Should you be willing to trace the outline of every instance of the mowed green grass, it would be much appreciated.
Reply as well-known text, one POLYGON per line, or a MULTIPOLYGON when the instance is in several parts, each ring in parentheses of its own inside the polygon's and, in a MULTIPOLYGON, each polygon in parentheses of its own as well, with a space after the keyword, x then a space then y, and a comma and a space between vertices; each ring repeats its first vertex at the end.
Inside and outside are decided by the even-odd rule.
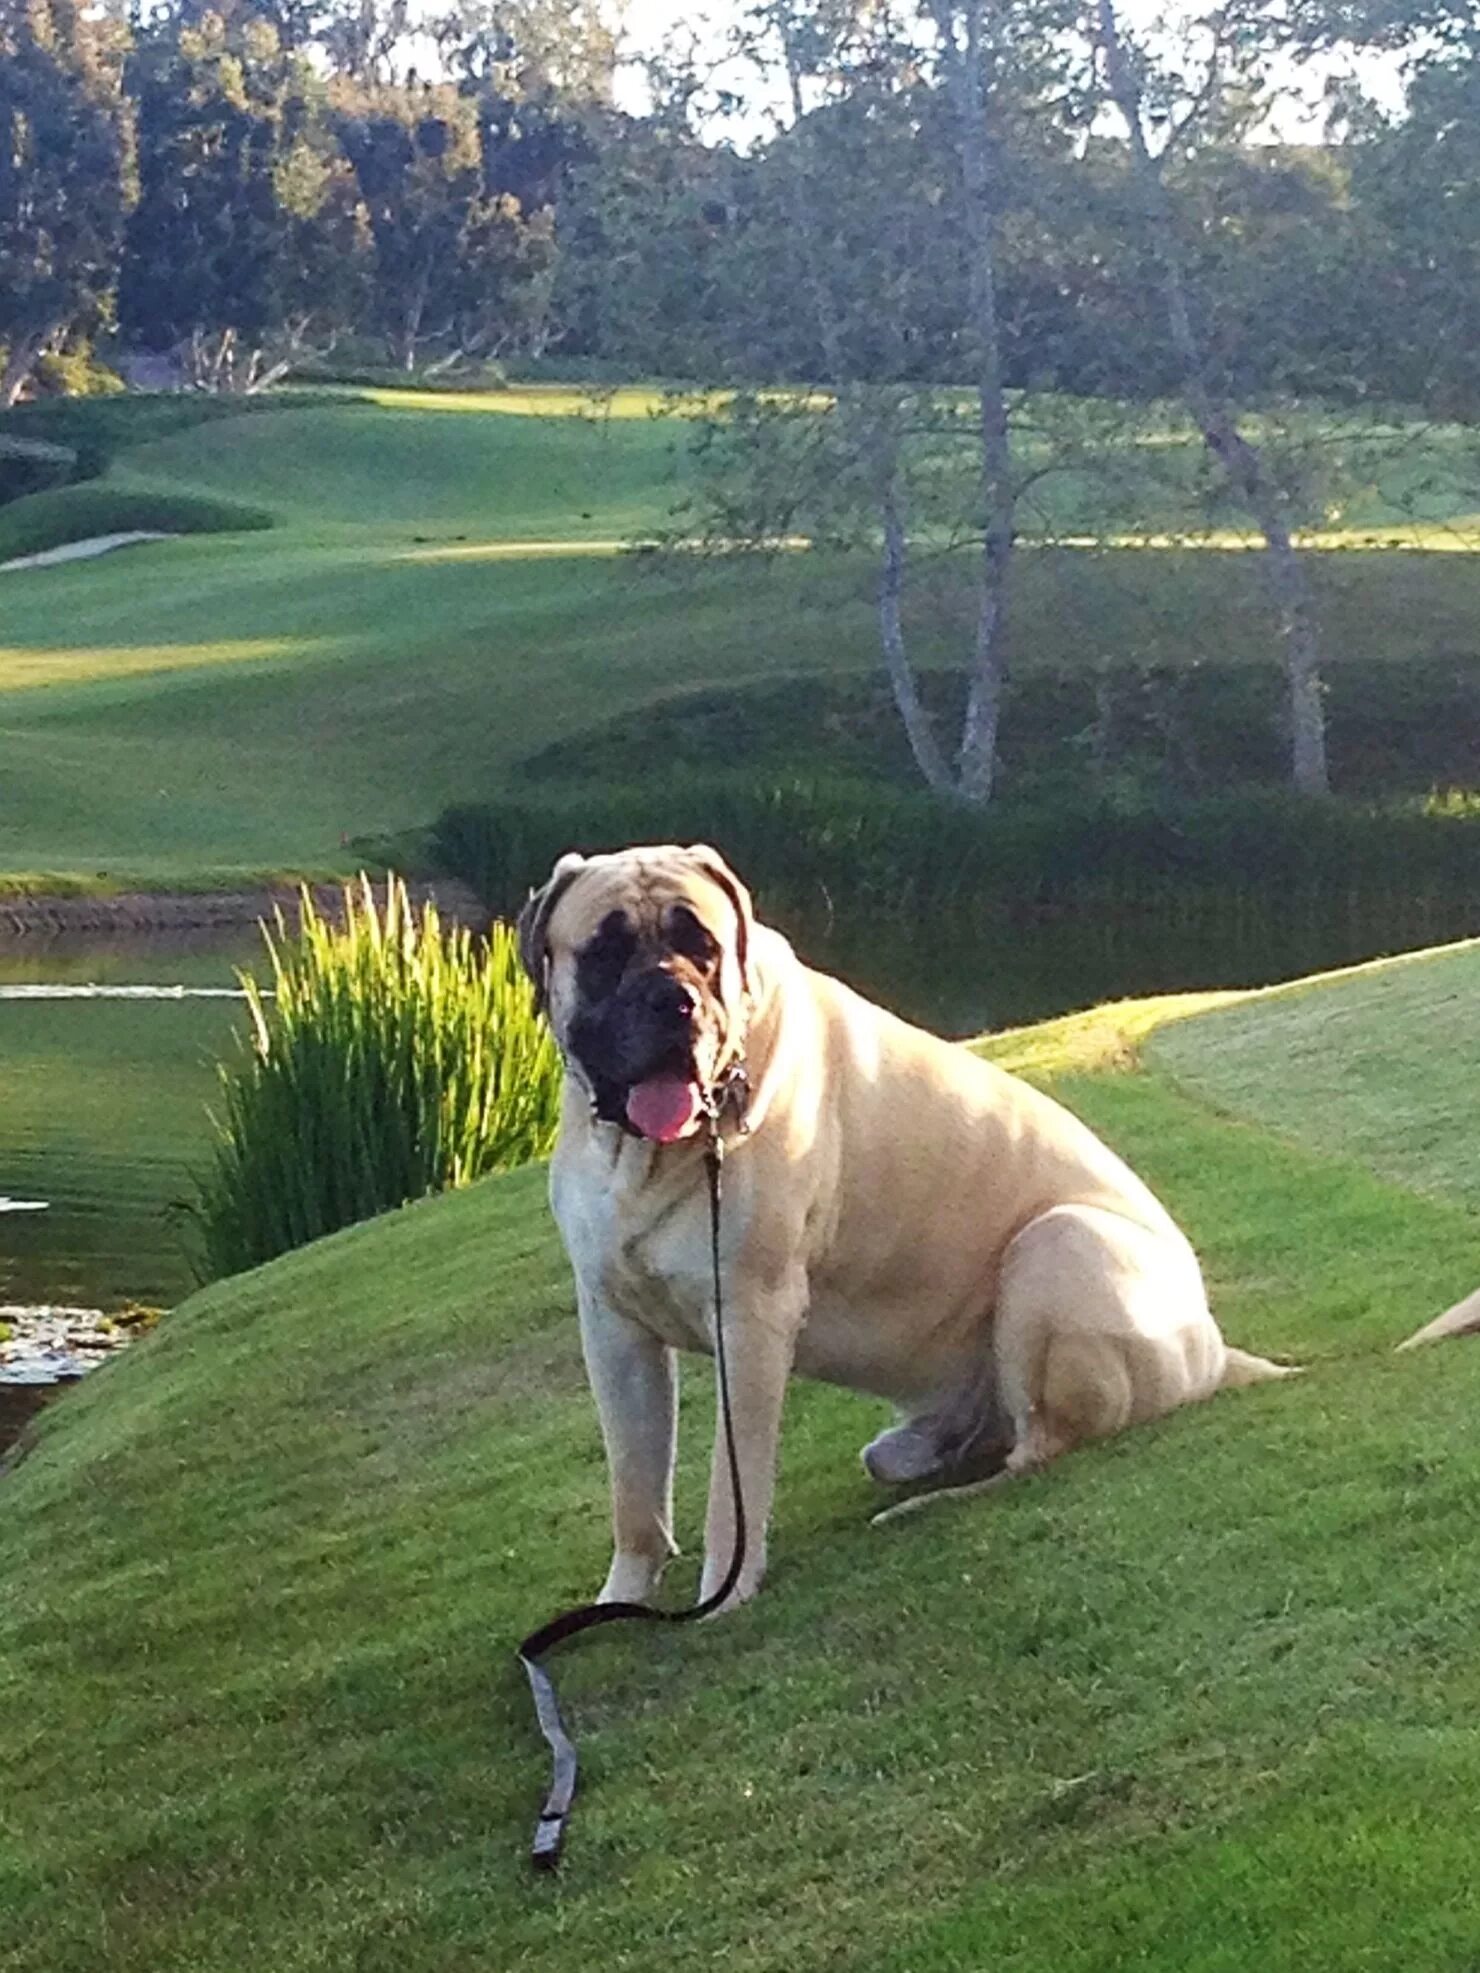
MULTIPOLYGON (((1303 1380, 1229 1395, 1073 1457, 1007 1493, 875 1530, 856 1455, 880 1407, 818 1387, 795 1388, 789 1406, 771 1579, 759 1601, 727 1621, 673 1634, 610 1634, 566 1653, 560 1681, 587 1775, 562 1877, 532 1879, 523 1856, 546 1765, 510 1645, 529 1625, 594 1588, 606 1560, 605 1464, 580 1367, 569 1282, 534 1170, 416 1206, 208 1291, 44 1419, 37 1449, 5 1480, 0 1529, 0 1962, 20 1973, 207 1973, 605 1967, 1097 1970, 1232 1973, 1263 1967, 1469 1969, 1480 1915, 1461 1806, 1480 1788, 1480 1581, 1471 1554, 1479 1460, 1480 1348, 1392 1356, 1389 1346, 1473 1282, 1473 1220, 1464 1210, 1217 1114, 1157 1073, 1103 1072, 1105 1020, 1006 1041, 1155 1182, 1199 1244, 1230 1336, 1310 1362, 1303 1380)), ((679 1521, 691 1557, 701 1519, 709 1373, 689 1362, 679 1521)), ((1168 1010, 1107 1023, 1133 1036, 1168 1010)), ((674 1568, 674 1597, 692 1587, 693 1560, 674 1568)), ((1453 1070, 1477 1096, 1474 1053, 1453 1070)))
POLYGON ((1150 1059, 1200 1097, 1234 1117, 1248 1119, 1318 1150, 1329 1146, 1418 1191, 1455 1200, 1472 1210, 1480 1205, 1480 1142, 1473 1081, 1480 1002, 1480 942, 1469 941, 1446 950, 1385 960, 1332 978, 1229 999, 1230 1005, 1160 1030, 1149 1040, 1150 1059))
MULTIPOLYGON (((683 579, 616 549, 672 520, 687 472, 683 422, 651 416, 657 398, 634 389, 595 409, 574 392, 397 393, 216 421, 124 453, 107 484, 139 493, 241 501, 274 515, 270 532, 159 543, 98 561, 0 579, 0 872, 163 882, 352 865, 348 839, 422 824, 448 802, 496 792, 525 757, 666 694, 805 671, 871 670, 877 664, 871 567, 801 553, 765 571, 732 563, 683 579)), ((1014 622, 1014 663, 1063 666, 1134 655, 1168 661, 1268 659, 1274 640, 1256 556, 1206 547, 1026 552, 1014 622)), ((1472 654, 1480 565, 1473 555, 1375 551, 1320 556, 1330 649, 1338 656, 1472 654)), ((954 580, 934 579, 915 598, 910 633, 921 664, 958 663, 969 636, 969 598, 954 580)))

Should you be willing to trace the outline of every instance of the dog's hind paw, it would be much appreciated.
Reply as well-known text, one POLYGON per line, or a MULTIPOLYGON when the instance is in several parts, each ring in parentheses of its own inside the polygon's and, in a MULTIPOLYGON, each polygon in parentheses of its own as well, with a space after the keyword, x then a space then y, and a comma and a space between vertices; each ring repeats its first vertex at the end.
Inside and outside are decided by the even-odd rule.
POLYGON ((921 1481, 941 1472, 946 1462, 939 1435, 912 1420, 884 1431, 861 1449, 860 1460, 866 1474, 878 1484, 891 1486, 921 1481))

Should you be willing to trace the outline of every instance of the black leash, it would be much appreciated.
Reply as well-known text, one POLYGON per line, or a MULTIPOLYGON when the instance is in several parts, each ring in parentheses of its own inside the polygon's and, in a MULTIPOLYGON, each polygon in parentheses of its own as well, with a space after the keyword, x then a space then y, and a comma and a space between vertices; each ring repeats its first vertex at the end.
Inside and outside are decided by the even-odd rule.
POLYGON ((710 1140, 705 1156, 709 1195, 715 1342, 720 1404, 735 1515, 735 1547, 723 1581, 713 1593, 688 1609, 672 1611, 631 1602, 594 1603, 566 1611, 525 1637, 516 1651, 529 1680, 539 1725, 552 1753, 552 1779, 531 1841, 530 1864, 546 1872, 558 1866, 578 1779, 578 1756, 563 1723, 552 1680, 537 1661, 559 1643, 602 1625, 629 1620, 668 1623, 688 1623, 713 1613, 724 1603, 738 1581, 745 1559, 746 1531, 739 1467, 731 1410, 725 1345, 719 1239, 723 1148, 718 1105, 710 1113, 710 1140))

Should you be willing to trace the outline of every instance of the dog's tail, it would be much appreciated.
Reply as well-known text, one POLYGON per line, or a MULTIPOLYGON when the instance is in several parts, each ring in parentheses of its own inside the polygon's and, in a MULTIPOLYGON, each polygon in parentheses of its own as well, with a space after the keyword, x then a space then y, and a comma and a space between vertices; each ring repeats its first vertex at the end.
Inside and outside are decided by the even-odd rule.
POLYGON ((1447 1337, 1480 1332, 1480 1289, 1477 1289, 1420 1329, 1396 1347, 1400 1350, 1405 1350, 1447 1337))
POLYGON ((1224 1373, 1219 1388, 1235 1388, 1293 1376, 1301 1374, 1301 1366, 1282 1365, 1230 1346, 1226 1348, 1224 1373))

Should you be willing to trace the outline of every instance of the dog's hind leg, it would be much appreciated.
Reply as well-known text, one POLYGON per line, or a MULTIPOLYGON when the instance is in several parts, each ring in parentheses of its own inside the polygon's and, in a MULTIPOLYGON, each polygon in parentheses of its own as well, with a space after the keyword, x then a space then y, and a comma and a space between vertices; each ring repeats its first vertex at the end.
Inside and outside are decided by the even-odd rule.
POLYGON ((981 1372, 945 1402, 904 1418, 864 1446, 859 1457, 870 1478, 883 1485, 909 1484, 959 1470, 966 1478, 986 1467, 1001 1467, 1012 1444, 1012 1431, 998 1403, 990 1372, 981 1372))
POLYGON ((1057 1208, 1031 1223, 1011 1245, 1003 1265, 992 1332, 997 1396, 1009 1425, 1011 1447, 1000 1473, 965 1485, 943 1486, 897 1504, 874 1517, 875 1525, 911 1513, 937 1500, 969 1498, 1047 1465, 1068 1450, 1215 1389, 1221 1353, 1192 1254, 1164 1241, 1150 1231, 1093 1208, 1057 1208))

